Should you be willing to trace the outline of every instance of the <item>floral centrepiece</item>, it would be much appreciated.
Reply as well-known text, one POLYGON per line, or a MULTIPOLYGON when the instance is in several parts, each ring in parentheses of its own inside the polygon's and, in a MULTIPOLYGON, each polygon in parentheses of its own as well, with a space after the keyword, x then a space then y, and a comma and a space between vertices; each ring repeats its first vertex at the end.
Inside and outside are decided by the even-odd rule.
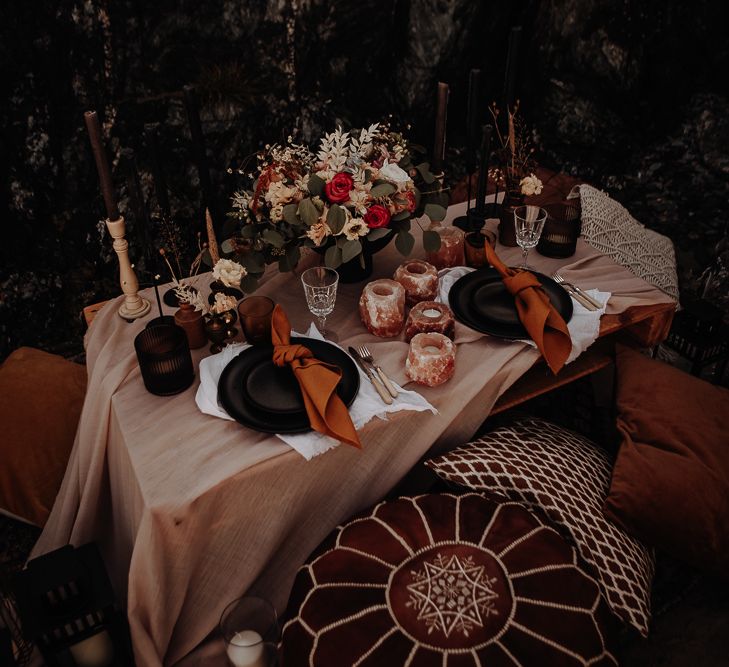
MULTIPOLYGON (((234 193, 231 215, 241 222, 239 236, 231 241, 248 273, 244 280, 244 291, 251 291, 256 277, 262 273, 266 264, 278 262, 280 271, 288 271, 295 267, 301 257, 301 248, 322 249, 327 267, 334 268, 362 257, 368 243, 394 236, 397 249, 406 256, 414 247, 414 238, 410 232, 411 221, 425 214, 433 220, 443 220, 448 199, 426 163, 414 164, 410 146, 400 133, 393 131, 387 124, 375 124, 360 130, 344 131, 340 128, 324 136, 316 153, 290 139, 285 146, 275 145, 258 155, 258 164, 251 189, 234 193)), ((437 234, 425 231, 424 238, 426 249, 440 244, 437 234)))

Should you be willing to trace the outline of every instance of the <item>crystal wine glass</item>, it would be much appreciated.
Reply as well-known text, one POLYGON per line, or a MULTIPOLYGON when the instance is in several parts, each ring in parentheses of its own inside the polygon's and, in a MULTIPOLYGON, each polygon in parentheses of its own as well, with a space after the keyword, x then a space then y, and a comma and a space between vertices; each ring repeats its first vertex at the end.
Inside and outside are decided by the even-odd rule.
POLYGON ((530 270, 527 261, 529 250, 538 244, 547 215, 547 213, 542 207, 527 205, 517 207, 514 211, 515 227, 517 244, 522 248, 522 263, 519 269, 530 270))
POLYGON ((313 267, 303 272, 301 278, 305 293, 308 307, 312 314, 318 318, 319 330, 322 336, 335 340, 334 332, 326 332, 326 318, 334 309, 336 298, 339 275, 334 269, 323 267, 313 267))

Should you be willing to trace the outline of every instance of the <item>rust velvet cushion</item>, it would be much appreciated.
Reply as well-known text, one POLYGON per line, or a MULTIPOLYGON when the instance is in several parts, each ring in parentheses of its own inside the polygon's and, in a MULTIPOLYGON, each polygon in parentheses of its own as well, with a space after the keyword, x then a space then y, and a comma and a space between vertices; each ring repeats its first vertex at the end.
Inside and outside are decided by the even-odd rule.
POLYGON ((729 576, 729 390, 714 386, 666 364, 646 357, 628 348, 620 347, 617 352, 617 392, 618 426, 622 440, 604 509, 607 516, 630 533, 694 565, 712 570, 725 578, 729 576))
POLYGON ((0 426, 2 430, 0 441, 0 508, 39 526, 44 526, 62 480, 73 443, 85 393, 86 381, 86 368, 61 357, 35 349, 24 347, 13 352, 0 367, 0 426))
POLYGON ((579 567, 575 551, 559 534, 517 503, 500 503, 472 493, 463 495, 433 494, 384 502, 365 514, 336 529, 299 571, 289 603, 280 652, 282 667, 402 666, 501 667, 520 665, 617 665, 609 648, 615 623, 595 581, 579 567))

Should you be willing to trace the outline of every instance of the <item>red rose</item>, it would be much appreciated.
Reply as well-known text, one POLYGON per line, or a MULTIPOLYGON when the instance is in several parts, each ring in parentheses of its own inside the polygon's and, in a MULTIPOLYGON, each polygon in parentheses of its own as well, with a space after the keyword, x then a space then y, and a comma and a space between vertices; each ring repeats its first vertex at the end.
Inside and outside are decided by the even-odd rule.
POLYGON ((369 208, 363 218, 370 229, 379 228, 387 226, 389 224, 391 217, 390 213, 386 207, 379 204, 375 204, 369 208))
POLYGON ((349 173, 339 172, 331 180, 325 184, 325 192, 329 201, 333 203, 345 203, 349 198, 349 194, 355 185, 352 177, 349 173))
POLYGON ((403 195, 406 200, 406 209, 410 212, 414 212, 416 208, 416 200, 415 195, 413 191, 408 190, 403 195))

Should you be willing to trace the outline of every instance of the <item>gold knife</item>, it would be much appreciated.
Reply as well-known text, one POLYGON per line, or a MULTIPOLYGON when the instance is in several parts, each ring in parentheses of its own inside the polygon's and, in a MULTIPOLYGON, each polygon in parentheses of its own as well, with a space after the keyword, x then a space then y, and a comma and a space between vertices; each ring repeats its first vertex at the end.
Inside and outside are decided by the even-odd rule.
POLYGON ((393 402, 392 398, 375 376, 371 369, 366 365, 356 349, 349 345, 348 349, 349 353, 364 372, 384 403, 389 405, 393 402))

